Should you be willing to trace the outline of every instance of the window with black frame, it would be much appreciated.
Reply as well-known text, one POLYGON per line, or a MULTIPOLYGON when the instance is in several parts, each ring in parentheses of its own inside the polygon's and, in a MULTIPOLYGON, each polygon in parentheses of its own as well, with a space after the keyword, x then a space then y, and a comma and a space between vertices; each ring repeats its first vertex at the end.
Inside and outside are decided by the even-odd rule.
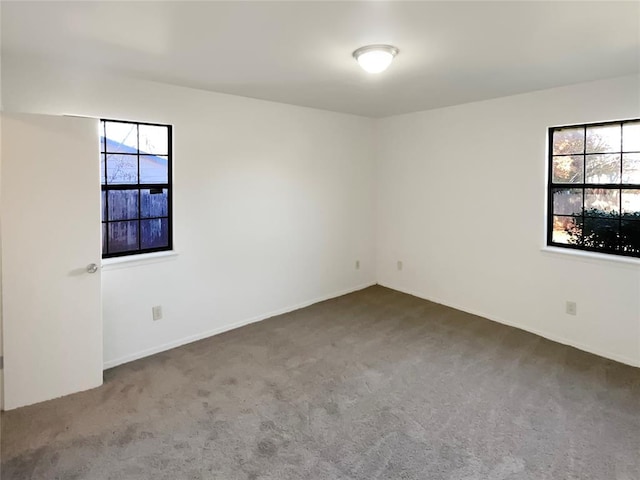
POLYGON ((640 119, 549 128, 549 168, 547 245, 627 256, 640 257, 640 119))
POLYGON ((103 258, 170 250, 172 246, 172 129, 169 125, 113 120, 100 120, 102 212, 102 246, 103 258))

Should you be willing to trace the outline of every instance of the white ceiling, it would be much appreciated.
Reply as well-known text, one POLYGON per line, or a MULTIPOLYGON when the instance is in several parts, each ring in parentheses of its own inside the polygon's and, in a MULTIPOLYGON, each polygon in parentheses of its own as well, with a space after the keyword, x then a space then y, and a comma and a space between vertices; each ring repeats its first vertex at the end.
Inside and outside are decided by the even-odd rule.
POLYGON ((112 69, 117 73, 190 87, 374 117, 410 112, 632 73, 640 72, 640 2, 587 1, 355 2, 10 2, 1 2, 2 53, 20 58, 35 57, 57 62, 112 69), (372 43, 390 43, 401 50, 388 71, 375 77, 362 71, 350 55, 355 48, 372 43))

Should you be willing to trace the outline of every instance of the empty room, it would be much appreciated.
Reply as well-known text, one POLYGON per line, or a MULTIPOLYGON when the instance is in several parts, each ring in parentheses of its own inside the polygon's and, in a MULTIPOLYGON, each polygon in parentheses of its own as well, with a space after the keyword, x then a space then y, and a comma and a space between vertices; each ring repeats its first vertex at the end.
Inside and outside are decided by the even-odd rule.
POLYGON ((0 237, 1 273, 0 372, 1 480, 569 480, 640 480, 640 1, 128 1, 1 1, 0 6, 0 237))

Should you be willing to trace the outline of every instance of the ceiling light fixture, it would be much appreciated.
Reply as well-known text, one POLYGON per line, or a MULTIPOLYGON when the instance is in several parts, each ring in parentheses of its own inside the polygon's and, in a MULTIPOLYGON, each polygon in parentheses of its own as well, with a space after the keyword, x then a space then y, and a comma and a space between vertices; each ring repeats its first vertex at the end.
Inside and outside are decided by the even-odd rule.
POLYGON ((359 48, 353 52, 353 56, 362 68, 369 73, 379 73, 387 69, 399 51, 396 47, 389 45, 370 45, 359 48))

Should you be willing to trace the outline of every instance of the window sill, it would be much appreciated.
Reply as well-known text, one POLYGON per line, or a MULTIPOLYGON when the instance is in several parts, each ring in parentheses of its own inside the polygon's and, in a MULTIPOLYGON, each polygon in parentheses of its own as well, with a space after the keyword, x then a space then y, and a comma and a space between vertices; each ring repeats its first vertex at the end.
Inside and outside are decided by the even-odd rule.
POLYGON ((115 269, 136 267, 156 263, 175 260, 178 255, 178 252, 174 250, 165 251, 142 254, 102 259, 102 270, 111 270, 115 269))
POLYGON ((605 262, 633 266, 640 266, 640 258, 620 256, 586 251, 572 249, 559 247, 545 246, 540 249, 544 253, 548 253, 553 255, 557 255, 573 257, 578 260, 586 260, 595 263, 605 262))

